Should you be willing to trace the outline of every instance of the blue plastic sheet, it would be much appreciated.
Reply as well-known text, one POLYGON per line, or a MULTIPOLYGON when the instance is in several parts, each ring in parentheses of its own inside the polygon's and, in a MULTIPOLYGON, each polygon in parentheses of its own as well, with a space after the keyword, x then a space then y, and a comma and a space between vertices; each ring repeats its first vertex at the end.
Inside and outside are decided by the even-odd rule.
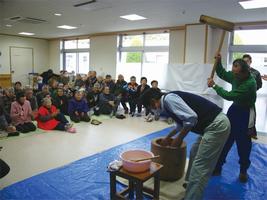
MULTIPOLYGON (((109 199, 109 175, 106 171, 108 163, 115 159, 118 159, 118 155, 125 150, 135 148, 150 149, 150 143, 153 138, 160 137, 166 135, 171 128, 168 128, 163 130, 143 137, 125 144, 117 146, 113 148, 77 161, 63 167, 55 169, 49 171, 32 177, 12 185, 0 191, 0 199, 3 200, 15 199, 24 200, 68 200, 72 199, 81 200, 109 199)), ((266 168, 267 164, 267 146, 262 144, 253 144, 253 148, 251 158, 251 166, 249 170, 249 174, 250 178, 247 184, 242 184, 238 182, 239 167, 238 162, 238 158, 235 145, 230 152, 221 177, 211 178, 205 191, 205 195, 204 199, 228 199, 235 199, 254 200, 267 199, 266 190, 267 192, 267 172, 266 168)), ((190 133, 186 138, 188 155, 191 146, 196 138, 196 134, 190 133)))

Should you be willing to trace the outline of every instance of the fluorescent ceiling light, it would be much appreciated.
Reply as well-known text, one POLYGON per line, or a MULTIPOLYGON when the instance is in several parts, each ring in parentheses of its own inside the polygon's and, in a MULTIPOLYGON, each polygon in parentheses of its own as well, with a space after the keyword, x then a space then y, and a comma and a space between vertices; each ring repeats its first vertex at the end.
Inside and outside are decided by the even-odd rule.
POLYGON ((58 16, 62 16, 62 14, 60 13, 56 13, 53 15, 58 16))
POLYGON ((12 27, 12 25, 11 24, 7 24, 4 26, 8 27, 12 27))
POLYGON ((66 29, 70 30, 73 29, 77 29, 77 27, 66 25, 60 25, 62 26, 57 26, 57 28, 66 29))
POLYGON ((140 20, 148 19, 139 15, 133 14, 131 14, 129 15, 120 16, 120 18, 122 18, 133 21, 140 20))
POLYGON ((23 35, 28 35, 26 36, 36 35, 34 33, 26 32, 21 32, 18 34, 23 35))
POLYGON ((267 7, 267 0, 252 0, 248 1, 242 1, 238 3, 245 9, 252 9, 259 8, 263 8, 267 7))

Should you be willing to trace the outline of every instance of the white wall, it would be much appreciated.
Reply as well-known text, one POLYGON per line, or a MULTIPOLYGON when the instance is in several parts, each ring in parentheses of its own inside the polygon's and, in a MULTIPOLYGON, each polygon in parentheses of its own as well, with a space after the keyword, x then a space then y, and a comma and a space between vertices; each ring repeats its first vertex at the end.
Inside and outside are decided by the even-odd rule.
POLYGON ((50 41, 49 42, 49 65, 48 65, 50 69, 51 69, 55 72, 53 73, 59 73, 60 69, 60 40, 52 40, 50 41))
MULTIPOLYGON (((41 39, 34 39, 23 37, 0 35, 0 51, 2 54, 0 57, 0 73, 10 73, 10 65, 9 48, 10 46, 25 47, 30 47, 34 49, 34 64, 35 72, 42 72, 50 68, 57 73, 60 71, 60 40, 53 40, 49 41, 41 39)), ((205 25, 187 25, 185 30, 174 30, 170 31, 169 63, 172 64, 183 63, 184 56, 186 63, 204 63, 205 43, 205 38, 206 30, 205 25), (184 40, 186 32, 186 44, 184 40), (186 50, 184 55, 184 44, 186 50)), ((90 69, 97 71, 99 75, 111 74, 113 78, 115 78, 116 72, 117 46, 117 35, 109 35, 107 36, 96 36, 91 38, 90 45, 91 45, 90 52, 90 69)), ((213 57, 215 52, 218 47, 221 30, 208 27, 207 52, 207 63, 213 63, 214 61, 213 57)), ((223 62, 226 63, 227 57, 227 45, 229 38, 229 34, 227 34, 224 43, 222 51, 223 62)))
POLYGON ((205 43, 205 30, 206 25, 199 24, 201 25, 187 25, 186 28, 186 40, 185 59, 185 63, 204 63, 205 43))
POLYGON ((107 74, 110 74, 114 79, 116 75, 116 69, 117 49, 117 35, 111 35, 109 36, 103 36, 91 37, 90 40, 90 70, 95 70, 98 74, 103 76, 107 74))
POLYGON ((170 30, 170 34, 169 51, 169 63, 172 64, 183 63, 184 53, 184 43, 185 31, 183 30, 172 30, 171 32, 170 30))
MULTIPOLYGON (((218 51, 219 45, 220 40, 223 32, 223 30, 216 28, 211 28, 209 25, 208 29, 208 33, 207 50, 207 63, 214 63, 214 56, 217 51, 218 51)), ((227 32, 225 36, 223 45, 221 50, 222 58, 222 63, 225 64, 227 63, 228 47, 230 36, 229 32, 227 32)))
MULTIPOLYGON (((33 48, 34 64, 34 72, 42 72, 48 69, 48 57, 49 59, 48 53, 49 49, 48 48, 48 40, 40 39, 35 39, 23 37, 10 36, 4 35, 0 35, 0 52, 2 53, 0 57, 0 73, 3 74, 9 74, 10 72, 10 55, 9 50, 10 46, 19 47, 28 47, 33 48)), ((28 73, 33 71, 30 69, 24 69, 28 71, 26 72, 28 73)))

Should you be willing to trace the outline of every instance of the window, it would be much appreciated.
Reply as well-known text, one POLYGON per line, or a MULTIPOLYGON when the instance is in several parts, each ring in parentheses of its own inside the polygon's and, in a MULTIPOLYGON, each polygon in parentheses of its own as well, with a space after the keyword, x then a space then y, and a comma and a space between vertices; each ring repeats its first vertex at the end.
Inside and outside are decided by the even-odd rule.
POLYGON ((132 36, 123 36, 122 39, 122 46, 125 47, 130 47, 143 46, 143 39, 144 41, 143 35, 136 35, 132 36))
POLYGON ((87 74, 89 70, 89 53, 85 53, 87 52, 83 53, 78 53, 79 57, 78 59, 79 63, 79 70, 78 72, 83 74, 87 74))
POLYGON ((68 40, 62 41, 61 50, 62 59, 61 60, 61 69, 67 70, 68 72, 72 72, 74 71, 76 73, 87 74, 89 70, 89 58, 90 44, 90 40, 88 39, 79 39, 75 40, 68 40))
POLYGON ((66 53, 65 56, 65 70, 69 71, 67 72, 72 72, 72 71, 76 72, 76 66, 77 54, 75 53, 66 53))
POLYGON ((90 48, 90 46, 89 39, 80 39, 82 40, 78 40, 78 48, 81 49, 86 48, 84 49, 89 48, 90 48))
POLYGON ((129 80, 131 76, 136 76, 138 84, 141 77, 144 76, 148 78, 148 84, 155 79, 159 81, 159 87, 163 71, 166 69, 168 63, 169 51, 169 33, 160 33, 158 34, 151 34, 129 35, 120 35, 118 38, 118 58, 116 74, 123 74, 126 81, 130 81, 129 80))
POLYGON ((77 40, 71 40, 69 41, 65 41, 64 44, 65 49, 76 49, 77 47, 77 40))
MULTIPOLYGON (((257 29, 253 30, 236 30, 232 35, 232 44, 230 47, 230 63, 232 63, 235 59, 240 58, 245 54, 249 54, 252 58, 252 62, 251 67, 252 67, 258 70, 262 75, 267 73, 267 36, 266 38, 267 33, 267 29, 257 29)), ((256 93, 259 95, 266 95, 267 93, 267 82, 263 80, 263 87, 256 93)))
POLYGON ((267 33, 267 29, 260 29, 258 30, 242 30, 234 31, 234 39, 233 44, 236 45, 267 45, 267 36, 266 38, 267 33))
POLYGON ((145 42, 146 46, 169 46, 169 34, 163 33, 161 34, 149 34, 145 35, 145 42))
MULTIPOLYGON (((262 29, 246 30, 245 28, 242 30, 236 30, 232 35, 232 41, 229 49, 230 53, 229 60, 231 64, 235 59, 240 58, 245 54, 249 54, 252 58, 252 62, 251 67, 259 71, 262 75, 267 73, 267 29, 262 29)), ((256 106, 257 118, 256 123, 258 131, 267 132, 267 124, 265 121, 267 114, 267 104, 266 100, 267 90, 267 81, 262 80, 262 88, 257 91, 257 97, 256 106)))

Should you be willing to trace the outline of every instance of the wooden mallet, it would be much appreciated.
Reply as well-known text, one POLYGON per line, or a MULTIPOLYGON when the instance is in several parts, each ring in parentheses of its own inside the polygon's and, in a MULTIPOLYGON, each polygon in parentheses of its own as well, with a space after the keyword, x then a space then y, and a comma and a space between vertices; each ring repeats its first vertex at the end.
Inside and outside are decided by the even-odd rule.
MULTIPOLYGON (((220 40, 219 47, 217 50, 217 52, 221 52, 222 47, 226 32, 227 31, 232 32, 234 29, 234 23, 220 19, 211 17, 210 16, 202 15, 201 14, 199 21, 202 23, 210 25, 214 27, 215 27, 219 28, 223 30, 220 40)), ((217 62, 215 61, 210 77, 211 78, 213 79, 214 77, 215 72, 216 68, 217 62)))

